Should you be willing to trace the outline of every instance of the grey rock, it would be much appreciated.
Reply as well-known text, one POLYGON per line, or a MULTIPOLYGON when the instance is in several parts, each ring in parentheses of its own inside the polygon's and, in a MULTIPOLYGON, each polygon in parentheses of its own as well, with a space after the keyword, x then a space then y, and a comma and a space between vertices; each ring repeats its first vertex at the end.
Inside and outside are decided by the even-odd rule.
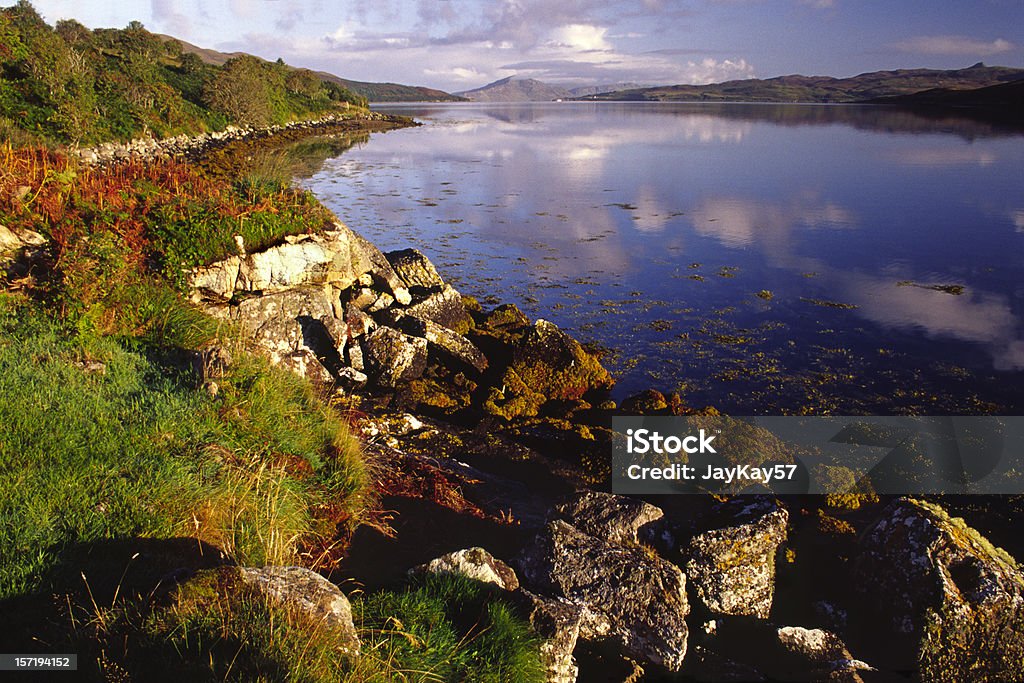
MULTIPOLYGON (((272 363, 284 365, 313 379, 324 380, 341 366, 341 359, 338 353, 338 344, 323 321, 333 319, 330 301, 322 288, 308 286, 246 299, 235 306, 224 306, 208 309, 215 314, 233 320, 253 344, 267 353, 272 363), (315 366, 322 365, 324 370, 315 366)), ((341 334, 336 327, 335 333, 341 334)))
POLYGON ((407 313, 422 319, 426 319, 445 327, 459 334, 466 334, 472 326, 472 320, 464 305, 460 294, 449 285, 445 285, 441 290, 421 298, 406 309, 407 313))
POLYGON ((389 327, 380 327, 366 337, 363 343, 366 367, 370 376, 382 387, 395 387, 398 383, 418 378, 424 373, 427 361, 427 341, 421 338, 411 337, 389 327))
POLYGON ((679 568, 660 558, 650 556, 641 549, 617 545, 583 533, 562 520, 555 520, 549 524, 525 551, 519 563, 522 580, 532 591, 566 600, 584 609, 579 637, 588 640, 612 639, 631 655, 672 671, 680 670, 686 652, 688 631, 685 619, 689 611, 685 587, 685 578, 679 568))
POLYGON ((888 506, 876 523, 865 534, 856 572, 858 585, 895 641, 908 643, 904 665, 919 665, 921 680, 1007 681, 1019 679, 1024 653, 1024 574, 1014 558, 995 546, 959 518, 952 518, 938 505, 902 497, 888 506))
POLYGON ((385 255, 396 273, 410 288, 417 287, 428 289, 438 289, 444 286, 444 282, 433 265, 425 255, 415 249, 405 249, 396 251, 388 252, 385 255))
POLYGON ((495 585, 504 590, 511 591, 519 588, 519 581, 513 569, 507 564, 496 558, 483 548, 474 547, 445 554, 425 564, 410 569, 410 574, 450 574, 462 576, 474 580, 495 585))
POLYGON ((379 294, 369 287, 361 287, 350 290, 349 300, 348 304, 358 309, 364 311, 370 307, 378 298, 379 294))
POLYGON ((593 491, 587 491, 576 495, 569 501, 556 507, 557 514, 582 532, 619 544, 636 545, 640 543, 640 529, 662 518, 664 514, 662 510, 643 501, 616 495, 593 491))
POLYGON ((408 334, 425 338, 429 342, 429 347, 482 373, 488 368, 488 360, 480 350, 472 342, 448 328, 429 320, 412 315, 403 315, 398 317, 395 324, 408 334))
MULTIPOLYGON (((749 615, 767 619, 770 612, 774 593, 776 551, 786 539, 788 512, 774 502, 760 501, 736 510, 738 520, 749 516, 749 521, 733 524, 698 534, 692 538, 687 549, 686 573, 699 600, 712 613, 731 615, 749 615)), ((725 506, 724 518, 728 519, 735 504, 725 506)))
POLYGON ((578 668, 573 654, 578 640, 583 616, 583 609, 579 606, 564 600, 548 599, 521 589, 513 597, 536 634, 543 639, 540 647, 541 659, 545 669, 547 683, 573 683, 577 680, 578 668))
POLYGON ((237 567, 236 571, 241 582, 250 589, 303 615, 316 624, 321 624, 337 634, 344 650, 351 655, 358 655, 360 648, 360 641, 353 621, 350 601, 338 587, 315 572, 299 567, 265 567, 259 568, 237 567))

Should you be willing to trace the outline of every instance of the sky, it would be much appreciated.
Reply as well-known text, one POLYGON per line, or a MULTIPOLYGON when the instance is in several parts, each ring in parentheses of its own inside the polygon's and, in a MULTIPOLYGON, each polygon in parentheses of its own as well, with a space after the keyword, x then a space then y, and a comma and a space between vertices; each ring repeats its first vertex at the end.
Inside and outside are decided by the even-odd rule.
POLYGON ((137 19, 153 32, 169 34, 200 46, 228 52, 242 51, 356 80, 425 85, 450 92, 471 89, 508 76, 528 77, 566 85, 707 83, 749 77, 763 78, 794 73, 843 77, 874 70, 905 68, 958 68, 980 62, 1024 68, 1024 0, 937 1, 928 0, 467 0, 32 0, 48 22, 71 17, 90 27, 122 27, 137 19))

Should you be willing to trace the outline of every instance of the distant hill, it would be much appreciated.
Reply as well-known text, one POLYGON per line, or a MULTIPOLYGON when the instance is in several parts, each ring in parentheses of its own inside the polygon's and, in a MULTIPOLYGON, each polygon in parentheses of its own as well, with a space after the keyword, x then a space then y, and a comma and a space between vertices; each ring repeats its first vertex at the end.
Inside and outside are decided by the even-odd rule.
POLYGON ((767 79, 747 79, 707 85, 677 85, 627 90, 590 96, 585 99, 640 101, 720 101, 828 103, 833 102, 860 102, 877 98, 905 95, 936 88, 952 90, 973 89, 995 85, 1024 78, 1024 69, 990 66, 979 63, 967 68, 955 70, 918 69, 871 72, 844 79, 821 76, 790 75, 767 79))
POLYGON ((913 107, 950 108, 973 108, 995 110, 1006 112, 1024 112, 1024 79, 987 87, 965 90, 956 90, 945 88, 937 88, 906 95, 876 98, 868 101, 875 104, 888 104, 913 107))
POLYGON ((576 87, 571 88, 534 79, 511 76, 493 82, 479 88, 455 93, 457 95, 473 101, 484 102, 508 102, 551 101, 578 98, 603 93, 644 87, 635 83, 623 83, 576 87))
POLYGON ((365 97, 371 102, 445 102, 464 101, 466 99, 443 91, 420 86, 413 86, 391 83, 379 83, 355 81, 346 79, 324 72, 316 72, 323 80, 335 83, 365 97))
POLYGON ((551 85, 535 79, 522 79, 514 77, 507 77, 475 89, 454 93, 469 100, 480 102, 512 102, 551 101, 559 99, 568 99, 574 97, 568 89, 551 85))
MULTIPOLYGON (((315 72, 322 80, 340 85, 372 102, 448 101, 460 101, 464 99, 442 91, 419 86, 411 86, 392 83, 376 83, 355 81, 343 78, 327 72, 315 72)), ((183 52, 197 55, 204 63, 219 66, 231 59, 244 53, 223 53, 215 50, 199 47, 171 36, 161 35, 163 40, 175 40, 181 44, 183 52)))

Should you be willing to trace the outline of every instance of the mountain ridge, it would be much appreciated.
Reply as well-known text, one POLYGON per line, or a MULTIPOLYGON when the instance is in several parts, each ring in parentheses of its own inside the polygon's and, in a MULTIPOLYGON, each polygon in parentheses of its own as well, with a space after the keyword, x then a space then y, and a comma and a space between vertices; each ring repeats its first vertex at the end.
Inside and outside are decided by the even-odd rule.
POLYGON ((847 78, 793 74, 764 79, 745 79, 705 85, 676 85, 626 90, 589 96, 576 99, 622 101, 717 101, 839 103, 861 102, 877 98, 907 95, 931 89, 965 90, 991 86, 1024 78, 1024 69, 999 66, 986 66, 981 62, 966 68, 949 70, 925 69, 904 69, 868 72, 847 78))

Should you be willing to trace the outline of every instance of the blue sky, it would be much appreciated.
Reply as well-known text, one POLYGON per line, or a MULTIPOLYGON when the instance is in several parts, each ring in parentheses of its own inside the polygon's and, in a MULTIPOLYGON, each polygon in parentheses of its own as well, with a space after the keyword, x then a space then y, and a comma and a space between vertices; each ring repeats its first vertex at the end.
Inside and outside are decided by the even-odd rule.
POLYGON ((957 68, 979 62, 1024 67, 1024 0, 939 1, 929 0, 570 0, 91 0, 33 0, 37 9, 49 22, 72 17, 91 27, 122 27, 132 20, 142 21, 151 31, 171 34, 198 45, 225 51, 241 50, 294 65, 326 70, 351 79, 425 85, 451 91, 473 88, 512 75, 576 85, 628 82, 651 84, 712 82, 744 77, 768 77, 792 73, 847 76, 871 70, 920 67, 957 68))

